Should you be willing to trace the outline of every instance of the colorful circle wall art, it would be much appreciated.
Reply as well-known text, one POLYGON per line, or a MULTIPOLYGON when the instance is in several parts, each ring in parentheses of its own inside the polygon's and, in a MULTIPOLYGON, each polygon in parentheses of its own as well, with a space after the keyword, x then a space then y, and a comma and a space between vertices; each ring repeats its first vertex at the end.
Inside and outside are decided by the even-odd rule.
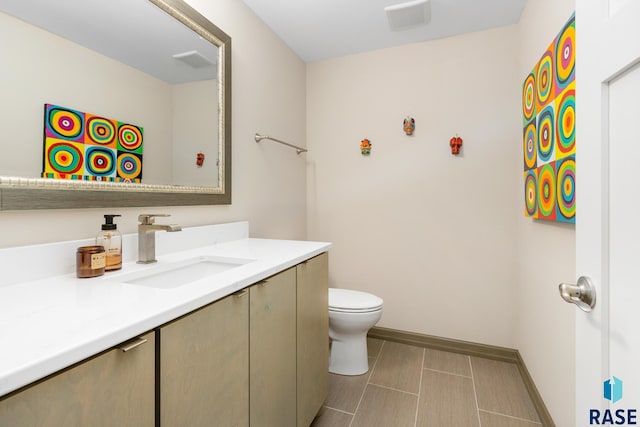
POLYGON ((553 107, 548 105, 538 116, 538 121, 536 125, 537 139, 538 157, 539 163, 546 163, 552 161, 555 147, 555 121, 553 107))
POLYGON ((116 148, 116 124, 111 120, 97 116, 87 116, 86 123, 86 134, 85 143, 92 143, 113 148, 116 148))
POLYGON ((550 163, 542 166, 539 171, 538 180, 537 184, 538 188, 537 196, 539 215, 544 218, 551 218, 555 219, 556 193, 555 163, 550 163))
POLYGON ((526 215, 531 217, 537 215, 537 178, 535 170, 530 170, 525 173, 525 186, 524 190, 525 198, 525 205, 526 215))
POLYGON ((555 83, 554 80, 554 55, 552 47, 553 43, 542 57, 538 65, 536 76, 536 107, 539 112, 544 107, 555 97, 554 92, 555 83))
POLYGON ((117 164, 117 172, 118 176, 122 181, 129 182, 138 182, 142 177, 142 158, 133 153, 122 153, 118 155, 117 164))
POLYGON ((128 151, 130 152, 139 150, 142 147, 143 139, 142 129, 136 126, 128 124, 121 123, 118 128, 118 149, 128 151))
POLYGON ((556 190, 557 198, 557 220, 564 222, 573 222, 576 213, 575 192, 575 176, 576 172, 574 155, 557 162, 557 174, 556 172, 557 186, 556 190))
POLYGON ((576 187, 575 161, 576 143, 575 27, 575 13, 567 21, 557 36, 550 44, 524 80, 522 90, 522 138, 524 166, 524 212, 526 217, 562 222, 575 223, 576 213, 575 197, 576 187))
POLYGON ((523 85, 522 101, 522 105, 524 121, 526 123, 533 119, 536 111, 535 94, 535 76, 533 72, 528 75, 523 85))
POLYGON ((86 173, 98 177, 106 177, 114 175, 116 168, 116 155, 115 150, 98 146, 87 146, 85 153, 85 165, 86 173))
POLYGON ((50 104, 45 104, 45 136, 69 141, 82 142, 84 135, 84 114, 77 111, 50 104))
POLYGON ((572 83, 566 90, 561 93, 557 100, 556 115, 556 125, 557 157, 565 157, 571 154, 575 153, 575 101, 575 83, 572 83))
POLYGON ((143 163, 143 131, 142 127, 93 114, 82 112, 52 104, 45 104, 43 169, 42 176, 45 178, 119 182, 123 181, 141 183, 143 163))
POLYGON ((575 68, 575 17, 572 17, 565 25, 556 39, 555 46, 555 61, 556 65, 555 80, 557 88, 560 91, 566 87, 570 82, 574 80, 575 68))
POLYGON ((523 141, 524 147, 523 145, 524 158, 525 162, 524 169, 528 170, 536 167, 537 159, 537 134, 536 130, 535 121, 533 121, 527 125, 524 130, 523 141))
POLYGON ((75 143, 58 139, 50 138, 45 147, 45 161, 44 172, 52 174, 56 176, 65 177, 69 175, 80 175, 83 168, 83 155, 82 144, 75 143))

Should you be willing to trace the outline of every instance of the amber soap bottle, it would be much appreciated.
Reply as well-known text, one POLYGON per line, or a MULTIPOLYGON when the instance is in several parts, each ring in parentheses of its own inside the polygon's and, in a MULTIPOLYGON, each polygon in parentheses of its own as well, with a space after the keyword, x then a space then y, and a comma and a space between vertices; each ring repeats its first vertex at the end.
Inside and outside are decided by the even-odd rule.
POLYGON ((105 248, 105 271, 109 271, 121 269, 122 265, 122 234, 117 230, 117 226, 113 221, 113 217, 119 217, 122 215, 112 214, 104 214, 105 222, 101 227, 101 229, 96 238, 96 244, 105 248))

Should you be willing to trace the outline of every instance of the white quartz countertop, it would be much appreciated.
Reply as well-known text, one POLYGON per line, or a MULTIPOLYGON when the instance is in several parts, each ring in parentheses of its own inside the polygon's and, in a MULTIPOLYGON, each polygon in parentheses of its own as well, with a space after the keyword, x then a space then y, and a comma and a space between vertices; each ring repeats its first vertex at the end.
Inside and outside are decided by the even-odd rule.
POLYGON ((300 241, 244 238, 232 241, 158 255, 158 264, 140 265, 132 261, 124 263, 122 270, 94 278, 79 279, 73 274, 60 275, 31 281, 0 286, 0 396, 130 339, 203 306, 226 296, 328 250, 331 243, 300 241), (169 289, 160 289, 121 282, 118 277, 136 271, 157 267, 197 256, 218 256, 255 260, 210 277, 169 289))

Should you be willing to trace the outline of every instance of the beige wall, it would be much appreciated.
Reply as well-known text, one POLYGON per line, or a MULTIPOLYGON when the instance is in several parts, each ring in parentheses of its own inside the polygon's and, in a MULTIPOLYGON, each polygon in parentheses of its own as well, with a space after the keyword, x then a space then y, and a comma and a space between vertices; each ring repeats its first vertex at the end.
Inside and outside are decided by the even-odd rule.
POLYGON ((220 151, 218 144, 211 141, 219 141, 218 111, 218 83, 217 79, 213 79, 172 85, 173 126, 172 163, 173 177, 171 182, 176 185, 212 185, 222 179, 217 163, 220 151), (206 156, 202 167, 196 166, 196 155, 201 152, 206 156))
POLYGON ((520 210, 515 208, 521 179, 512 170, 519 162, 519 78, 516 74, 517 27, 507 27, 308 64, 307 80, 308 204, 308 237, 313 240, 328 240, 334 242, 330 266, 331 286, 368 291, 384 298, 384 311, 379 326, 507 347, 514 347, 513 326, 517 259, 515 233, 520 210), (449 141, 456 133, 464 139, 462 155, 450 155, 449 141), (416 131, 412 137, 405 136, 401 124, 408 113, 416 119, 416 131), (373 145, 370 157, 361 156, 358 145, 365 136, 373 145))
MULTIPOLYGON (((527 219, 521 214, 518 218, 516 238, 518 243, 518 272, 516 290, 518 310, 515 325, 515 348, 519 349, 558 427, 575 425, 575 373, 573 368, 575 361, 575 307, 568 305, 559 297, 557 285, 561 282, 575 283, 575 226, 527 219)), ((575 0, 528 0, 518 26, 519 54, 518 77, 520 85, 573 12, 575 8, 575 0)), ((519 189, 518 209, 523 210, 523 192, 519 189)), ((521 184, 522 168, 513 172, 521 184)), ((579 18, 576 24, 579 32, 579 18)), ((523 164, 521 160, 514 164, 523 164)))
POLYGON ((125 216, 118 221, 123 232, 135 232, 137 215, 144 211, 173 214, 169 221, 188 226, 242 220, 250 221, 252 237, 301 238, 306 236, 305 158, 278 146, 266 143, 256 144, 253 139, 254 132, 262 132, 305 145, 305 64, 281 41, 239 0, 224 0, 213 2, 205 0, 189 0, 190 4, 232 37, 233 99, 233 204, 229 206, 130 208, 42 211, 0 212, 0 243, 2 247, 89 237, 98 233, 103 213, 120 213, 125 216))

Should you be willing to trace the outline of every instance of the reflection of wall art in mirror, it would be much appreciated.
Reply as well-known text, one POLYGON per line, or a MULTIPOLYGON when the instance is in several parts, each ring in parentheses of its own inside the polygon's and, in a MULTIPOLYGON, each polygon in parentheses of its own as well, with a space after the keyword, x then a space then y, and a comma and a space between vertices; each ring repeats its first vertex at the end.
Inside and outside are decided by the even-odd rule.
POLYGON ((44 129, 43 178, 94 181, 140 183, 142 179, 143 127, 141 127, 51 104, 45 104, 44 129))

